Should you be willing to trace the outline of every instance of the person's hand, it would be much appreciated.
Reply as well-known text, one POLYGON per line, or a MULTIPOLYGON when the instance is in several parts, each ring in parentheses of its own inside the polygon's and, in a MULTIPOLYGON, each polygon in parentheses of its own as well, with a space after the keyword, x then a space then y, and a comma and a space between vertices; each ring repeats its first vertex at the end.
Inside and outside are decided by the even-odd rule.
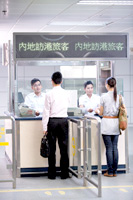
POLYGON ((83 108, 84 108, 84 105, 81 105, 78 107, 83 108))
POLYGON ((99 114, 100 112, 101 111, 97 108, 95 111, 96 114, 99 114))
POLYGON ((46 135, 47 135, 47 131, 43 131, 43 134, 46 135))
POLYGON ((93 112, 93 109, 89 108, 91 109, 88 109, 88 112, 91 112, 89 113, 93 112))
POLYGON ((35 112, 36 116, 39 116, 41 114, 39 113, 41 112, 37 111, 35 112))

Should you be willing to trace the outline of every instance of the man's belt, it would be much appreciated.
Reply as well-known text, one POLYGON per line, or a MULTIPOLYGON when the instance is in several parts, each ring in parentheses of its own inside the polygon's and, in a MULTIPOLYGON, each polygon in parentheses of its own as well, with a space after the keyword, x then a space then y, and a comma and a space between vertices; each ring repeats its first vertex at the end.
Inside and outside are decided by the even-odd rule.
POLYGON ((118 118, 118 116, 103 116, 103 118, 109 118, 113 119, 114 118, 118 118))

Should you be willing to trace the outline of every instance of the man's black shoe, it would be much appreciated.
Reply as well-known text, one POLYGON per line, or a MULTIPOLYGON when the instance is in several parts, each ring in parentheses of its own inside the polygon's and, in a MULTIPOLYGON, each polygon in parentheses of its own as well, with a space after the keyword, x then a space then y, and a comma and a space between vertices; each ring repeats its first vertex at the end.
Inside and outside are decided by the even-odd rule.
POLYGON ((48 180, 49 179, 53 180, 57 178, 54 176, 48 176, 48 180))
POLYGON ((62 174, 61 179, 65 179, 73 177, 72 176, 71 177, 68 173, 67 175, 63 175, 62 174))

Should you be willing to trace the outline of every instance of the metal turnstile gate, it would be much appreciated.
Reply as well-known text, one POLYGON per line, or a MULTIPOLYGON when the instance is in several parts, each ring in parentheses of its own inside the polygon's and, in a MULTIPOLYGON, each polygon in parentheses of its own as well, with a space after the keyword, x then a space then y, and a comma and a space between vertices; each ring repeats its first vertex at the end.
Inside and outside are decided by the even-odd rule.
MULTIPOLYGON (((12 125, 11 129, 7 129, 6 132, 6 134, 11 134, 12 136, 12 163, 9 165, 7 165, 7 168, 12 170, 12 178, 10 179, 0 180, 0 182, 11 182, 13 183, 13 187, 15 190, 16 186, 16 164, 15 149, 15 121, 14 117, 10 116, 0 116, 0 120, 10 120, 12 121, 12 125)), ((2 145, 4 145, 0 143, 0 147, 2 145)))
POLYGON ((99 121, 97 121, 97 129, 98 147, 97 151, 98 165, 97 171, 98 177, 98 181, 93 180, 91 174, 92 176, 92 172, 91 153, 92 149, 91 144, 91 120, 89 120, 85 119, 83 123, 84 128, 85 126, 83 136, 84 137, 83 142, 84 140, 84 175, 83 182, 84 186, 87 186, 87 181, 94 185, 97 189, 98 187, 98 197, 101 197, 102 195, 102 185, 101 178, 102 180, 101 174, 102 176, 101 161, 101 122, 99 121))
POLYGON ((98 196, 101 197, 102 195, 102 188, 101 177, 102 173, 101 166, 101 121, 96 119, 97 121, 96 129, 98 149, 97 147, 97 160, 98 166, 97 168, 98 180, 93 180, 92 175, 92 155, 91 136, 91 132, 92 126, 91 128, 91 123, 94 123, 89 119, 85 118, 77 119, 73 118, 69 118, 69 157, 70 165, 69 170, 78 178, 82 178, 83 176, 83 185, 87 187, 88 182, 89 182, 95 186, 98 190, 98 196))
POLYGON ((71 118, 73 119, 69 119, 69 163, 70 161, 69 166, 70 164, 69 171, 71 172, 78 178, 84 177, 83 176, 83 155, 82 157, 83 151, 83 120, 81 119, 77 119, 71 118))

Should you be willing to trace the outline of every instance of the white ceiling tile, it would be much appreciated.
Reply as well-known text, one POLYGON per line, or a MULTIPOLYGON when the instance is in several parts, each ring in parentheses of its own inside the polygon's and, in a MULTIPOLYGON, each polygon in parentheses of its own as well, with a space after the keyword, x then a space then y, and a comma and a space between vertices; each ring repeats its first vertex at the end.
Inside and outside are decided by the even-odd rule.
POLYGON ((3 33, 1 34, 6 36, 10 33, 15 32, 33 32, 42 31, 53 32, 60 31, 58 32, 65 31, 77 31, 82 32, 80 31, 95 32, 119 32, 126 31, 130 33, 130 43, 133 44, 133 6, 101 6, 77 5, 77 0, 7 0, 0 0, 0 11, 6 8, 7 12, 5 16, 1 11, 0 20, 0 31, 3 33), (96 26, 98 22, 102 24, 102 22, 107 22, 110 23, 106 26, 96 26), (90 22, 91 23, 95 24, 95 26, 89 26, 90 22), (59 23, 63 25, 51 25, 59 23))
POLYGON ((51 32, 49 31, 55 32, 59 31, 57 32, 65 31, 70 28, 72 27, 70 26, 47 26, 41 31, 44 32, 46 31, 49 32, 47 31, 51 32))

